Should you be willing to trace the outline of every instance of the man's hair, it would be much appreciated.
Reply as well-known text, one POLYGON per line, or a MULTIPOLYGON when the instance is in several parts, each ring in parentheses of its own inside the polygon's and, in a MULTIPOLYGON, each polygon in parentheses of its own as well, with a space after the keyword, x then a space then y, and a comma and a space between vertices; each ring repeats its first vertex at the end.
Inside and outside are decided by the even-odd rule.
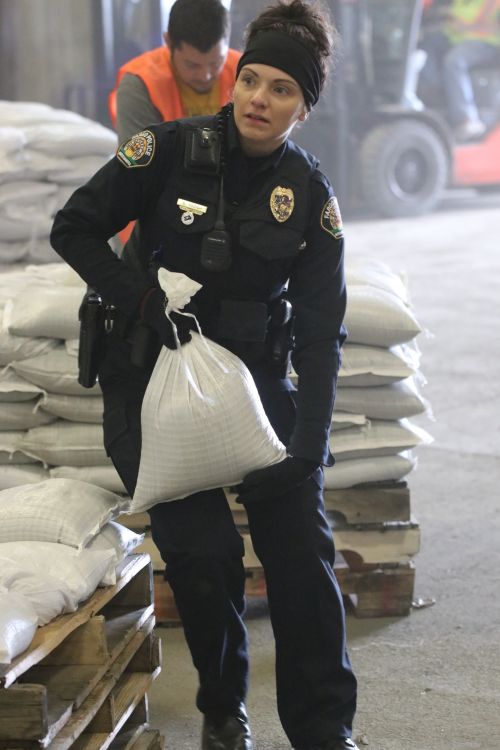
POLYGON ((168 23, 169 45, 172 50, 178 47, 184 42, 204 53, 209 51, 213 47, 222 39, 228 39, 230 30, 229 14, 220 0, 176 0, 171 9, 168 23))

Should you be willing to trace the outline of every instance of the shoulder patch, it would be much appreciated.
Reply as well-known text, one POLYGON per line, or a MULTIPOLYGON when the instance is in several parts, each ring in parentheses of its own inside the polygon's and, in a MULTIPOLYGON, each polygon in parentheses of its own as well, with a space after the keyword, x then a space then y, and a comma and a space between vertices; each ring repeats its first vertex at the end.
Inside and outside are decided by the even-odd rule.
POLYGON ((336 239, 339 239, 343 237, 343 229, 342 220, 338 203, 337 198, 333 196, 331 196, 324 205, 321 214, 320 223, 322 228, 336 239))
POLYGON ((154 134, 148 130, 144 130, 135 135, 125 143, 120 146, 116 154, 117 158, 128 168, 139 167, 143 167, 149 165, 154 155, 156 142, 154 134))

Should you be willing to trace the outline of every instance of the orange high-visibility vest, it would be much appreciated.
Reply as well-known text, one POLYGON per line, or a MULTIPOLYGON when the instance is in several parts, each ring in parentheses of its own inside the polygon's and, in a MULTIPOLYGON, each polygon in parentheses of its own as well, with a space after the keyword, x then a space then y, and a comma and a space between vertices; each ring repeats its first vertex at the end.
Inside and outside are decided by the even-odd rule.
MULTIPOLYGON (((170 62, 171 55, 168 47, 160 47, 144 53, 124 64, 118 71, 115 87, 109 95, 108 102, 111 119, 116 129, 116 104, 117 90, 121 80, 126 73, 137 75, 147 88, 152 104, 160 113, 164 121, 169 121, 181 118, 186 116, 170 62)), ((236 69, 241 53, 233 49, 229 49, 226 61, 219 77, 220 107, 230 100, 236 77, 236 69)), ((135 222, 130 222, 119 234, 121 242, 125 244, 132 232, 135 222)))
POLYGON ((454 0, 450 10, 451 18, 446 33, 451 42, 456 44, 466 40, 477 40, 500 46, 500 0, 454 0))
MULTIPOLYGON (((110 115, 113 123, 116 128, 116 93, 121 80, 126 73, 137 75, 147 88, 152 104, 161 114, 164 121, 175 120, 186 116, 170 63, 170 50, 166 47, 160 47, 144 53, 126 63, 119 69, 115 86, 108 99, 110 115)), ((219 78, 220 96, 220 103, 221 107, 229 101, 235 81, 237 64, 242 53, 230 48, 227 58, 219 78)))

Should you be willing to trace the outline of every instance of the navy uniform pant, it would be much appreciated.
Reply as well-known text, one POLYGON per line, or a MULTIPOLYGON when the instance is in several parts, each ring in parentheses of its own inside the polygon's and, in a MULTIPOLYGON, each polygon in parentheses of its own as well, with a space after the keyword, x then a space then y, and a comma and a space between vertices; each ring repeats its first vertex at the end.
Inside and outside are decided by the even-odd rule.
MULTIPOLYGON (((285 731, 293 746, 316 744, 338 736, 350 736, 356 701, 356 683, 346 650, 343 602, 333 570, 334 544, 325 515, 322 492, 322 469, 318 469, 307 482, 274 500, 247 508, 250 534, 265 573, 270 616, 276 644, 276 673, 278 712, 285 731)), ((244 593, 243 542, 235 526, 223 489, 200 492, 178 501, 160 503, 150 509, 152 536, 166 565, 166 577, 172 587, 193 661, 199 675, 198 707, 203 713, 230 714, 246 696, 248 677, 248 646, 244 621, 244 593)), ((134 492, 139 467, 141 438, 140 409, 150 372, 130 365, 128 344, 114 336, 99 374, 105 403, 104 420, 105 445, 130 495, 134 492)), ((255 378, 264 408, 278 436, 287 445, 294 421, 294 404, 285 380, 255 378)))

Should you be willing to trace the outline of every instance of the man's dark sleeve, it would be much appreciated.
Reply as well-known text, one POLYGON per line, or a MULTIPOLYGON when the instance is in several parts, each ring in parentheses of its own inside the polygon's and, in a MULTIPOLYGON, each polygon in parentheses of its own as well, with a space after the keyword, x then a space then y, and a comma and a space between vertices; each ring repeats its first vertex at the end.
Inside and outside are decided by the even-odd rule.
POLYGON ((343 262, 344 258, 344 243, 340 214, 331 186, 322 174, 317 172, 311 183, 311 206, 309 226, 305 237, 306 247, 302 250, 290 279, 289 293, 295 314, 295 346, 292 355, 292 364, 298 375, 297 411, 295 428, 288 447, 290 454, 330 466, 333 462, 329 449, 329 438, 340 359, 340 350, 346 334, 342 323, 346 307, 346 291, 343 262))
POLYGON ((91 178, 87 184, 76 190, 64 207, 56 214, 50 238, 53 249, 94 289, 109 303, 113 304, 127 314, 135 312, 146 290, 151 287, 151 279, 128 266, 117 257, 107 241, 132 220, 141 219, 157 198, 170 163, 175 141, 175 124, 152 128, 144 133, 151 135, 152 156, 143 157, 140 164, 126 166, 126 144, 119 149, 116 155, 91 178))

